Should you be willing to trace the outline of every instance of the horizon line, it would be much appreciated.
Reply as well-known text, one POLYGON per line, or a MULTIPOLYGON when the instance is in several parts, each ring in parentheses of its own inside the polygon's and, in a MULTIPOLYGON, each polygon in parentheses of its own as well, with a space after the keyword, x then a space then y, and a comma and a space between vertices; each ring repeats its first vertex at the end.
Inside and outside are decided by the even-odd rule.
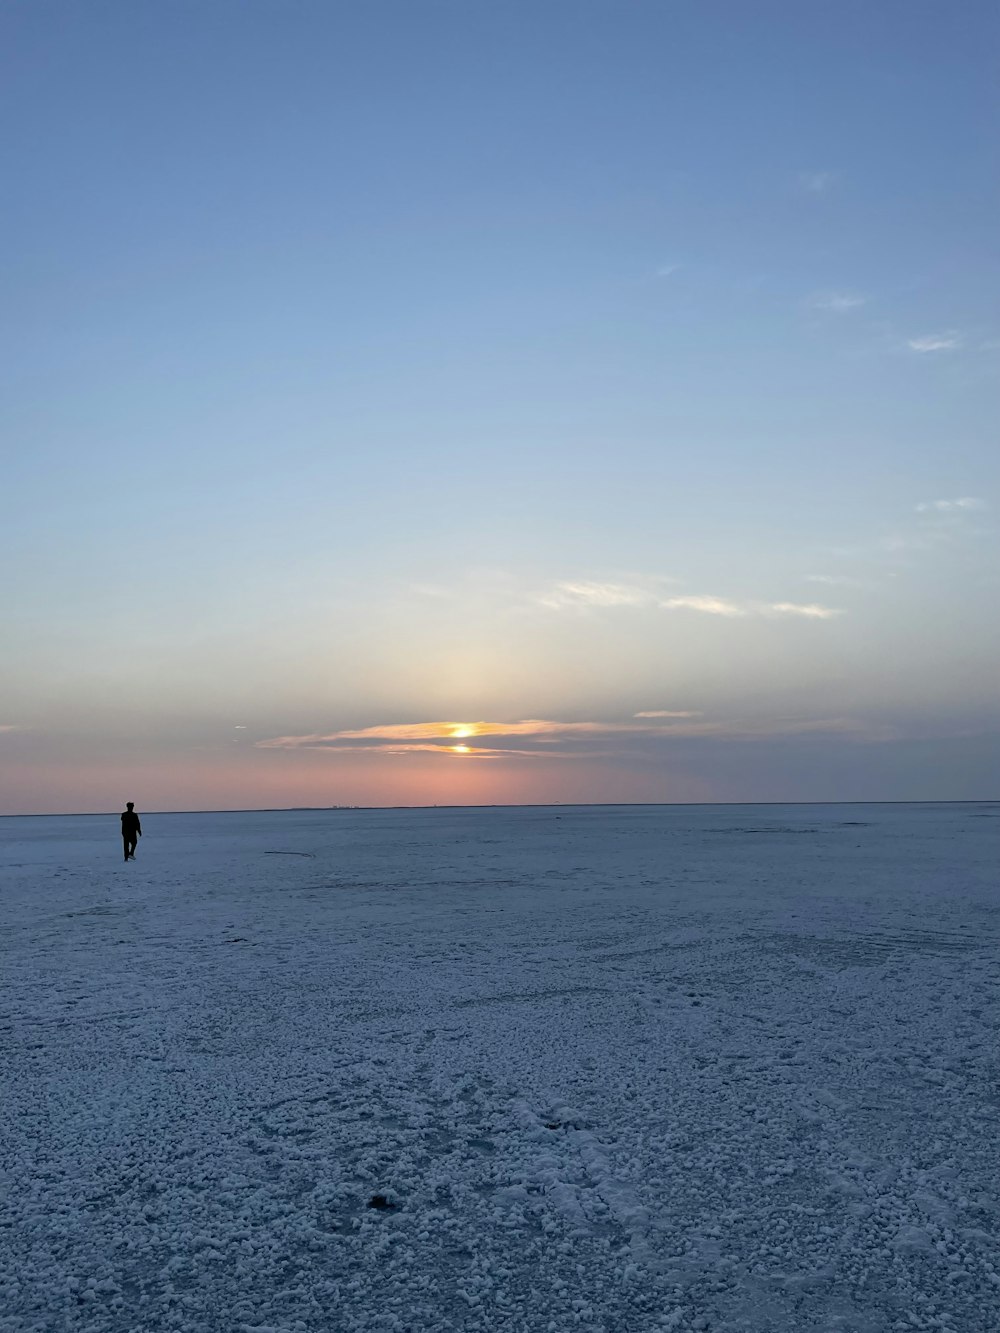
MULTIPOLYGON (((1000 796, 967 798, 872 798, 821 800, 770 800, 623 802, 539 802, 523 803, 507 802, 456 804, 382 805, 333 805, 274 807, 248 807, 163 810, 148 809, 142 812, 148 815, 181 815, 255 813, 315 813, 393 811, 527 809, 677 808, 688 807, 704 808, 756 806, 939 805, 1000 804, 1000 796)), ((121 812, 108 810, 104 811, 79 811, 0 813, 0 818, 88 818, 111 817, 121 812)))

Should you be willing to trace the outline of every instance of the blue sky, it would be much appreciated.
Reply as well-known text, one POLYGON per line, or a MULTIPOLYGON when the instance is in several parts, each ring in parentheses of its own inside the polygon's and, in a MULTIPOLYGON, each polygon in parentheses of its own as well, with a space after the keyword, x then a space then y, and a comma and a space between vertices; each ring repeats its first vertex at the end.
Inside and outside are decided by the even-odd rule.
POLYGON ((690 3, 8 4, 0 15, 2 159, 8 197, 1 221, 4 648, 0 672, 0 810, 115 808, 129 794, 143 807, 569 799, 959 798, 998 795, 997 472, 997 9, 987 4, 690 3), (460 723, 489 725, 455 750, 460 723))

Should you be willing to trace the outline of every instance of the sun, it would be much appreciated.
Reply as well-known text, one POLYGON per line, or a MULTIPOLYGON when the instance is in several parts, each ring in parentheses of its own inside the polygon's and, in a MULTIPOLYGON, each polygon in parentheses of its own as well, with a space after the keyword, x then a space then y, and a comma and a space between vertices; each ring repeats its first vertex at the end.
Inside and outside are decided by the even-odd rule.
POLYGON ((455 739, 460 739, 470 737, 474 735, 475 731, 474 727, 468 724, 456 724, 451 727, 451 736, 455 739))

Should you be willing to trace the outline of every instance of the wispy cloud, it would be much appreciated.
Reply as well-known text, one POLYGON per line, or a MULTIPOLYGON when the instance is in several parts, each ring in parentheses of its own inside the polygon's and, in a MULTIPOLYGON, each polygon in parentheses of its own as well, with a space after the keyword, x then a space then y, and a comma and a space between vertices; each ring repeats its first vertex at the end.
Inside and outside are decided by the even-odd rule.
POLYGON ((765 615, 790 616, 825 620, 835 618, 843 614, 841 609, 828 607, 814 603, 803 604, 788 602, 776 602, 759 606, 759 613, 765 615))
POLYGON ((962 336, 956 331, 949 331, 936 334, 930 334, 908 339, 907 346, 914 352, 923 354, 941 351, 956 350, 962 346, 962 336))
MULTIPOLYGON (((891 529, 865 543, 851 546, 829 548, 828 553, 844 559, 860 560, 889 556, 892 564, 906 566, 911 564, 914 557, 957 547, 964 542, 983 535, 987 524, 980 519, 990 507, 986 500, 971 495, 922 501, 913 506, 910 517, 891 529)), ((806 576, 808 581, 827 584, 840 583, 864 586, 864 580, 839 576, 815 574, 806 576)))
POLYGON ((669 598, 659 604, 663 610, 689 610, 705 614, 728 617, 742 617, 749 613, 747 608, 729 600, 710 595, 686 595, 669 598))
POLYGON ((7 734, 20 732, 26 729, 18 724, 0 724, 0 734, 7 734))
POLYGON ((826 292, 816 294, 810 298, 808 303, 812 309, 840 314, 846 313, 865 305, 869 301, 867 297, 861 294, 852 292, 826 292))
POLYGON ((531 719, 504 723, 485 721, 465 722, 393 723, 321 734, 280 736, 256 742, 259 749, 311 750, 386 755, 434 754, 454 760, 526 758, 579 759, 610 755, 684 739, 751 741, 817 734, 838 735, 848 739, 883 739, 868 726, 854 719, 792 716, 758 719, 706 719, 701 713, 654 710, 636 714, 631 722, 531 719))
POLYGON ((956 499, 942 499, 918 503, 915 507, 917 513, 930 513, 951 514, 982 510, 988 507, 984 500, 974 497, 961 497, 956 499))
POLYGON ((924 500, 910 506, 908 515, 897 516, 893 525, 854 544, 826 547, 824 558, 847 562, 852 575, 818 573, 805 575, 807 581, 831 586, 838 584, 860 588, 874 588, 886 580, 915 572, 932 560, 943 560, 996 534, 989 501, 979 497, 967 495, 924 500))
POLYGON ((662 587, 675 581, 664 577, 655 577, 629 583, 593 580, 569 580, 559 582, 536 596, 535 600, 540 604, 551 609, 578 608, 598 608, 653 605, 662 594, 662 587))
POLYGON ((486 721, 383 724, 365 728, 301 736, 282 736, 258 742, 258 747, 268 749, 319 749, 376 754, 396 754, 433 753, 450 758, 507 758, 527 755, 553 757, 579 753, 579 742, 584 739, 588 744, 622 728, 613 724, 581 721, 557 722, 541 718, 502 723, 486 721))
MULTIPOLYGON (((649 615, 686 612, 737 620, 755 617, 796 617, 815 620, 829 620, 843 614, 842 610, 812 602, 802 603, 787 600, 735 599, 708 593, 682 593, 674 591, 679 580, 668 575, 625 572, 621 577, 563 579, 540 588, 517 587, 516 581, 508 578, 501 583, 490 584, 492 600, 499 598, 512 609, 524 611, 532 607, 561 614, 598 615, 602 613, 640 612, 649 615)), ((436 585, 414 584, 409 589, 433 600, 458 596, 462 591, 436 585)))
POLYGON ((656 277, 663 279, 667 279, 680 270, 682 266, 678 263, 664 263, 656 268, 656 277))
POLYGON ((798 187, 801 191, 811 194, 822 194, 827 192, 836 184, 838 177, 838 173, 828 170, 799 171, 797 178, 798 187))
POLYGON ((811 619, 831 619, 843 613, 838 609, 811 603, 750 599, 736 600, 712 594, 681 594, 666 591, 676 580, 663 576, 636 576, 627 581, 599 580, 563 580, 534 595, 532 600, 538 605, 558 612, 570 609, 592 611, 625 608, 634 608, 664 612, 688 612, 732 619, 755 617, 784 617, 795 616, 811 619))
POLYGON ((894 551, 917 550, 932 550, 966 541, 977 535, 982 535, 982 524, 977 524, 976 518, 989 508, 986 501, 977 497, 964 496, 953 498, 945 498, 920 502, 914 508, 917 517, 908 531, 892 534, 883 541, 885 549, 894 551))
POLYGON ((810 619, 832 619, 844 613, 840 609, 827 607, 816 603, 771 602, 751 601, 737 602, 711 595, 671 597, 660 604, 663 610, 690 610, 698 613, 733 618, 753 616, 795 616, 810 619))

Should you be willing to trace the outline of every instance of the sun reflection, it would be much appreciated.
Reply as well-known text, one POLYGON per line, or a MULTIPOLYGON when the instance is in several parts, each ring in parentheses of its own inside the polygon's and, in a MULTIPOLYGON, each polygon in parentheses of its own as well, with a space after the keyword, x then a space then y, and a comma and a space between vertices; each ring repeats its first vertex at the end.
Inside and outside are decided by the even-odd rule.
POLYGON ((462 754, 470 753, 471 749, 468 745, 460 744, 450 746, 451 752, 462 754))

